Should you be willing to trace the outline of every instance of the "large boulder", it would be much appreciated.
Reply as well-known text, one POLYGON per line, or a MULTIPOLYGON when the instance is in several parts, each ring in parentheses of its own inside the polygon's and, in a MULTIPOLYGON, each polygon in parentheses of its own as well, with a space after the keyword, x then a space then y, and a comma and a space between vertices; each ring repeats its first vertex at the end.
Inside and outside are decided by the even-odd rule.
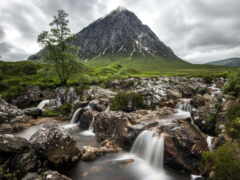
POLYGON ((96 137, 99 142, 110 139, 121 146, 124 146, 128 140, 128 131, 127 127, 130 119, 129 115, 127 113, 119 112, 115 112, 111 111, 109 112, 102 112, 98 114, 95 118, 93 126, 94 126, 94 132, 96 133, 96 137))
POLYGON ((198 174, 201 161, 202 154, 204 151, 208 151, 208 146, 205 138, 195 127, 190 124, 188 120, 184 120, 184 121, 177 122, 175 126, 171 127, 173 125, 167 125, 160 128, 164 134, 165 136, 165 165, 174 169, 179 170, 183 170, 189 172, 198 174))
POLYGON ((3 171, 4 172, 0 171, 0 179, 5 179, 9 174, 12 179, 16 178, 18 179, 25 175, 26 173, 39 170, 42 165, 43 165, 41 161, 34 150, 31 146, 31 144, 25 139, 16 136, 10 135, 0 135, 0 168, 4 169, 3 170, 3 171))
POLYGON ((43 173, 42 176, 42 180, 71 180, 71 178, 69 178, 55 171, 47 171, 43 173))
POLYGON ((24 115, 23 111, 19 109, 15 106, 8 103, 3 99, 0 96, 0 123, 6 123, 18 120, 24 120, 23 114, 24 115), (18 118, 21 117, 23 118, 18 118))
POLYGON ((77 148, 75 140, 64 130, 58 126, 56 125, 49 125, 51 126, 42 128, 34 134, 33 135, 30 139, 30 141, 33 146, 39 155, 46 159, 51 163, 55 165, 60 165, 64 163, 71 163, 75 161, 79 158, 80 153, 78 148, 77 148))
POLYGON ((29 107, 34 106, 38 103, 45 99, 51 99, 56 97, 55 92, 50 89, 48 89, 42 90, 40 87, 36 86, 28 86, 25 91, 21 94, 13 99, 9 100, 11 101, 9 102, 21 108, 25 108, 29 107))
POLYGON ((13 135, 7 134, 3 135, 0 135, 0 150, 1 154, 4 153, 19 153, 29 149, 30 148, 30 144, 26 139, 18 137, 13 135))

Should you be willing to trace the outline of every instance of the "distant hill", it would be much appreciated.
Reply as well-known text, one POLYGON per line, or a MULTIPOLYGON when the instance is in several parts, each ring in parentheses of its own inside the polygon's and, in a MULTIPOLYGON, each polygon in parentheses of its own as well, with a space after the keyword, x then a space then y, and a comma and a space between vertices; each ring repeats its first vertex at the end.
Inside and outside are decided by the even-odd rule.
POLYGON ((227 66, 229 67, 240 67, 240 58, 230 58, 228 59, 227 59, 216 61, 210 62, 206 64, 213 65, 227 66))
MULTIPOLYGON (((161 41, 159 39, 155 33, 146 25, 144 25, 134 13, 124 8, 120 7, 106 16, 97 20, 91 24, 75 35, 75 39, 70 43, 79 47, 80 51, 79 54, 80 58, 86 60, 95 59, 101 57, 117 56, 128 57, 160 57, 159 59, 166 58, 164 59, 183 61, 178 57, 177 57, 171 49, 161 41)), ((41 50, 40 52, 36 54, 29 57, 29 60, 40 59, 45 50, 41 50)))

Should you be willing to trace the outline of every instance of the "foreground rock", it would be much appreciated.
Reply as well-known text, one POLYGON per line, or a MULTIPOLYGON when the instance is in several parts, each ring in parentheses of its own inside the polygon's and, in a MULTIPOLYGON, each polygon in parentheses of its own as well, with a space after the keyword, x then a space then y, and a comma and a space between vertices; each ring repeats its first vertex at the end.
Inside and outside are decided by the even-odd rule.
POLYGON ((0 96, 0 123, 7 123, 19 121, 24 121, 25 119, 23 111, 19 109, 15 106, 12 105, 8 103, 3 99, 0 96))
POLYGON ((34 134, 33 135, 30 140, 31 143, 38 154, 49 161, 51 163, 55 165, 60 165, 66 163, 70 163, 74 162, 79 159, 80 152, 76 145, 76 143, 68 133, 60 128, 59 126, 55 125, 51 125, 50 127, 44 128, 41 129, 34 134))
POLYGON ((42 162, 36 154, 30 143, 26 140, 22 138, 11 135, 0 135, 0 179, 21 179, 22 176, 29 172, 39 171, 42 167, 44 170, 44 162, 42 162))
POLYGON ((71 180, 71 179, 55 171, 47 171, 45 172, 40 175, 36 173, 29 173, 21 180, 71 180))

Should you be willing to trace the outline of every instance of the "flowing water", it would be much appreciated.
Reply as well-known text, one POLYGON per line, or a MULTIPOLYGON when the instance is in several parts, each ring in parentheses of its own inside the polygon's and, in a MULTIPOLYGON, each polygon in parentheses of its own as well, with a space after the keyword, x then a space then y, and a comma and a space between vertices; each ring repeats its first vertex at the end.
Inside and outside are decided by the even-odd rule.
POLYGON ((163 168, 164 154, 164 137, 162 136, 159 137, 159 136, 154 135, 154 133, 150 131, 143 131, 137 138, 135 141, 131 150, 131 154, 132 153, 138 156, 147 162, 152 166, 156 168, 163 168))
MULTIPOLYGON (((130 153, 118 154, 108 154, 92 162, 86 162, 80 161, 66 174, 74 180, 104 180, 108 179, 121 180, 188 180, 190 179, 189 175, 180 175, 174 171, 170 170, 164 168, 164 136, 161 135, 159 136, 150 131, 143 131, 136 139, 133 145, 130 153)), ((70 124, 59 124, 64 130, 68 131, 77 142, 78 147, 82 147, 88 145, 97 147, 99 145, 96 140, 93 128, 94 118, 87 131, 82 131, 79 127, 80 122, 78 122, 79 114, 82 108, 78 108, 74 113, 70 124)), ((164 123, 173 123, 180 119, 187 118, 191 117, 190 108, 187 103, 182 106, 179 106, 175 114, 165 118, 166 119, 159 120, 159 124, 164 123)), ((17 134, 19 136, 29 139, 36 131, 40 129, 44 125, 38 125, 27 129, 17 134)), ((193 175, 191 179, 198 177, 193 175)))
POLYGON ((214 150, 213 149, 213 141, 214 137, 208 136, 207 137, 207 142, 209 150, 210 151, 214 150))
POLYGON ((78 122, 79 114, 82 109, 83 108, 78 108, 74 113, 72 117, 70 122, 73 124, 78 122))
POLYGON ((42 110, 44 109, 44 107, 50 103, 50 100, 48 99, 46 100, 41 101, 37 107, 38 108, 42 110))

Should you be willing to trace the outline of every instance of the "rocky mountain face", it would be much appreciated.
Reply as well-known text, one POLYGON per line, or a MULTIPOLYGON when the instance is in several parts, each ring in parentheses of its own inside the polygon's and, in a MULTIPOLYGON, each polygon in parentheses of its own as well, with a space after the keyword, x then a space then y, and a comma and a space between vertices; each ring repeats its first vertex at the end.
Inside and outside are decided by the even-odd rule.
MULTIPOLYGON (((103 18, 97 20, 91 24, 75 35, 75 39, 71 43, 79 47, 80 49, 79 56, 84 59, 91 59, 95 57, 108 55, 133 57, 131 56, 159 56, 171 59, 179 59, 170 48, 160 41, 156 34, 146 25, 144 25, 134 13, 124 8, 119 7, 103 18)), ((29 59, 37 59, 41 56, 42 52, 41 50, 39 53, 30 57, 29 59)))

